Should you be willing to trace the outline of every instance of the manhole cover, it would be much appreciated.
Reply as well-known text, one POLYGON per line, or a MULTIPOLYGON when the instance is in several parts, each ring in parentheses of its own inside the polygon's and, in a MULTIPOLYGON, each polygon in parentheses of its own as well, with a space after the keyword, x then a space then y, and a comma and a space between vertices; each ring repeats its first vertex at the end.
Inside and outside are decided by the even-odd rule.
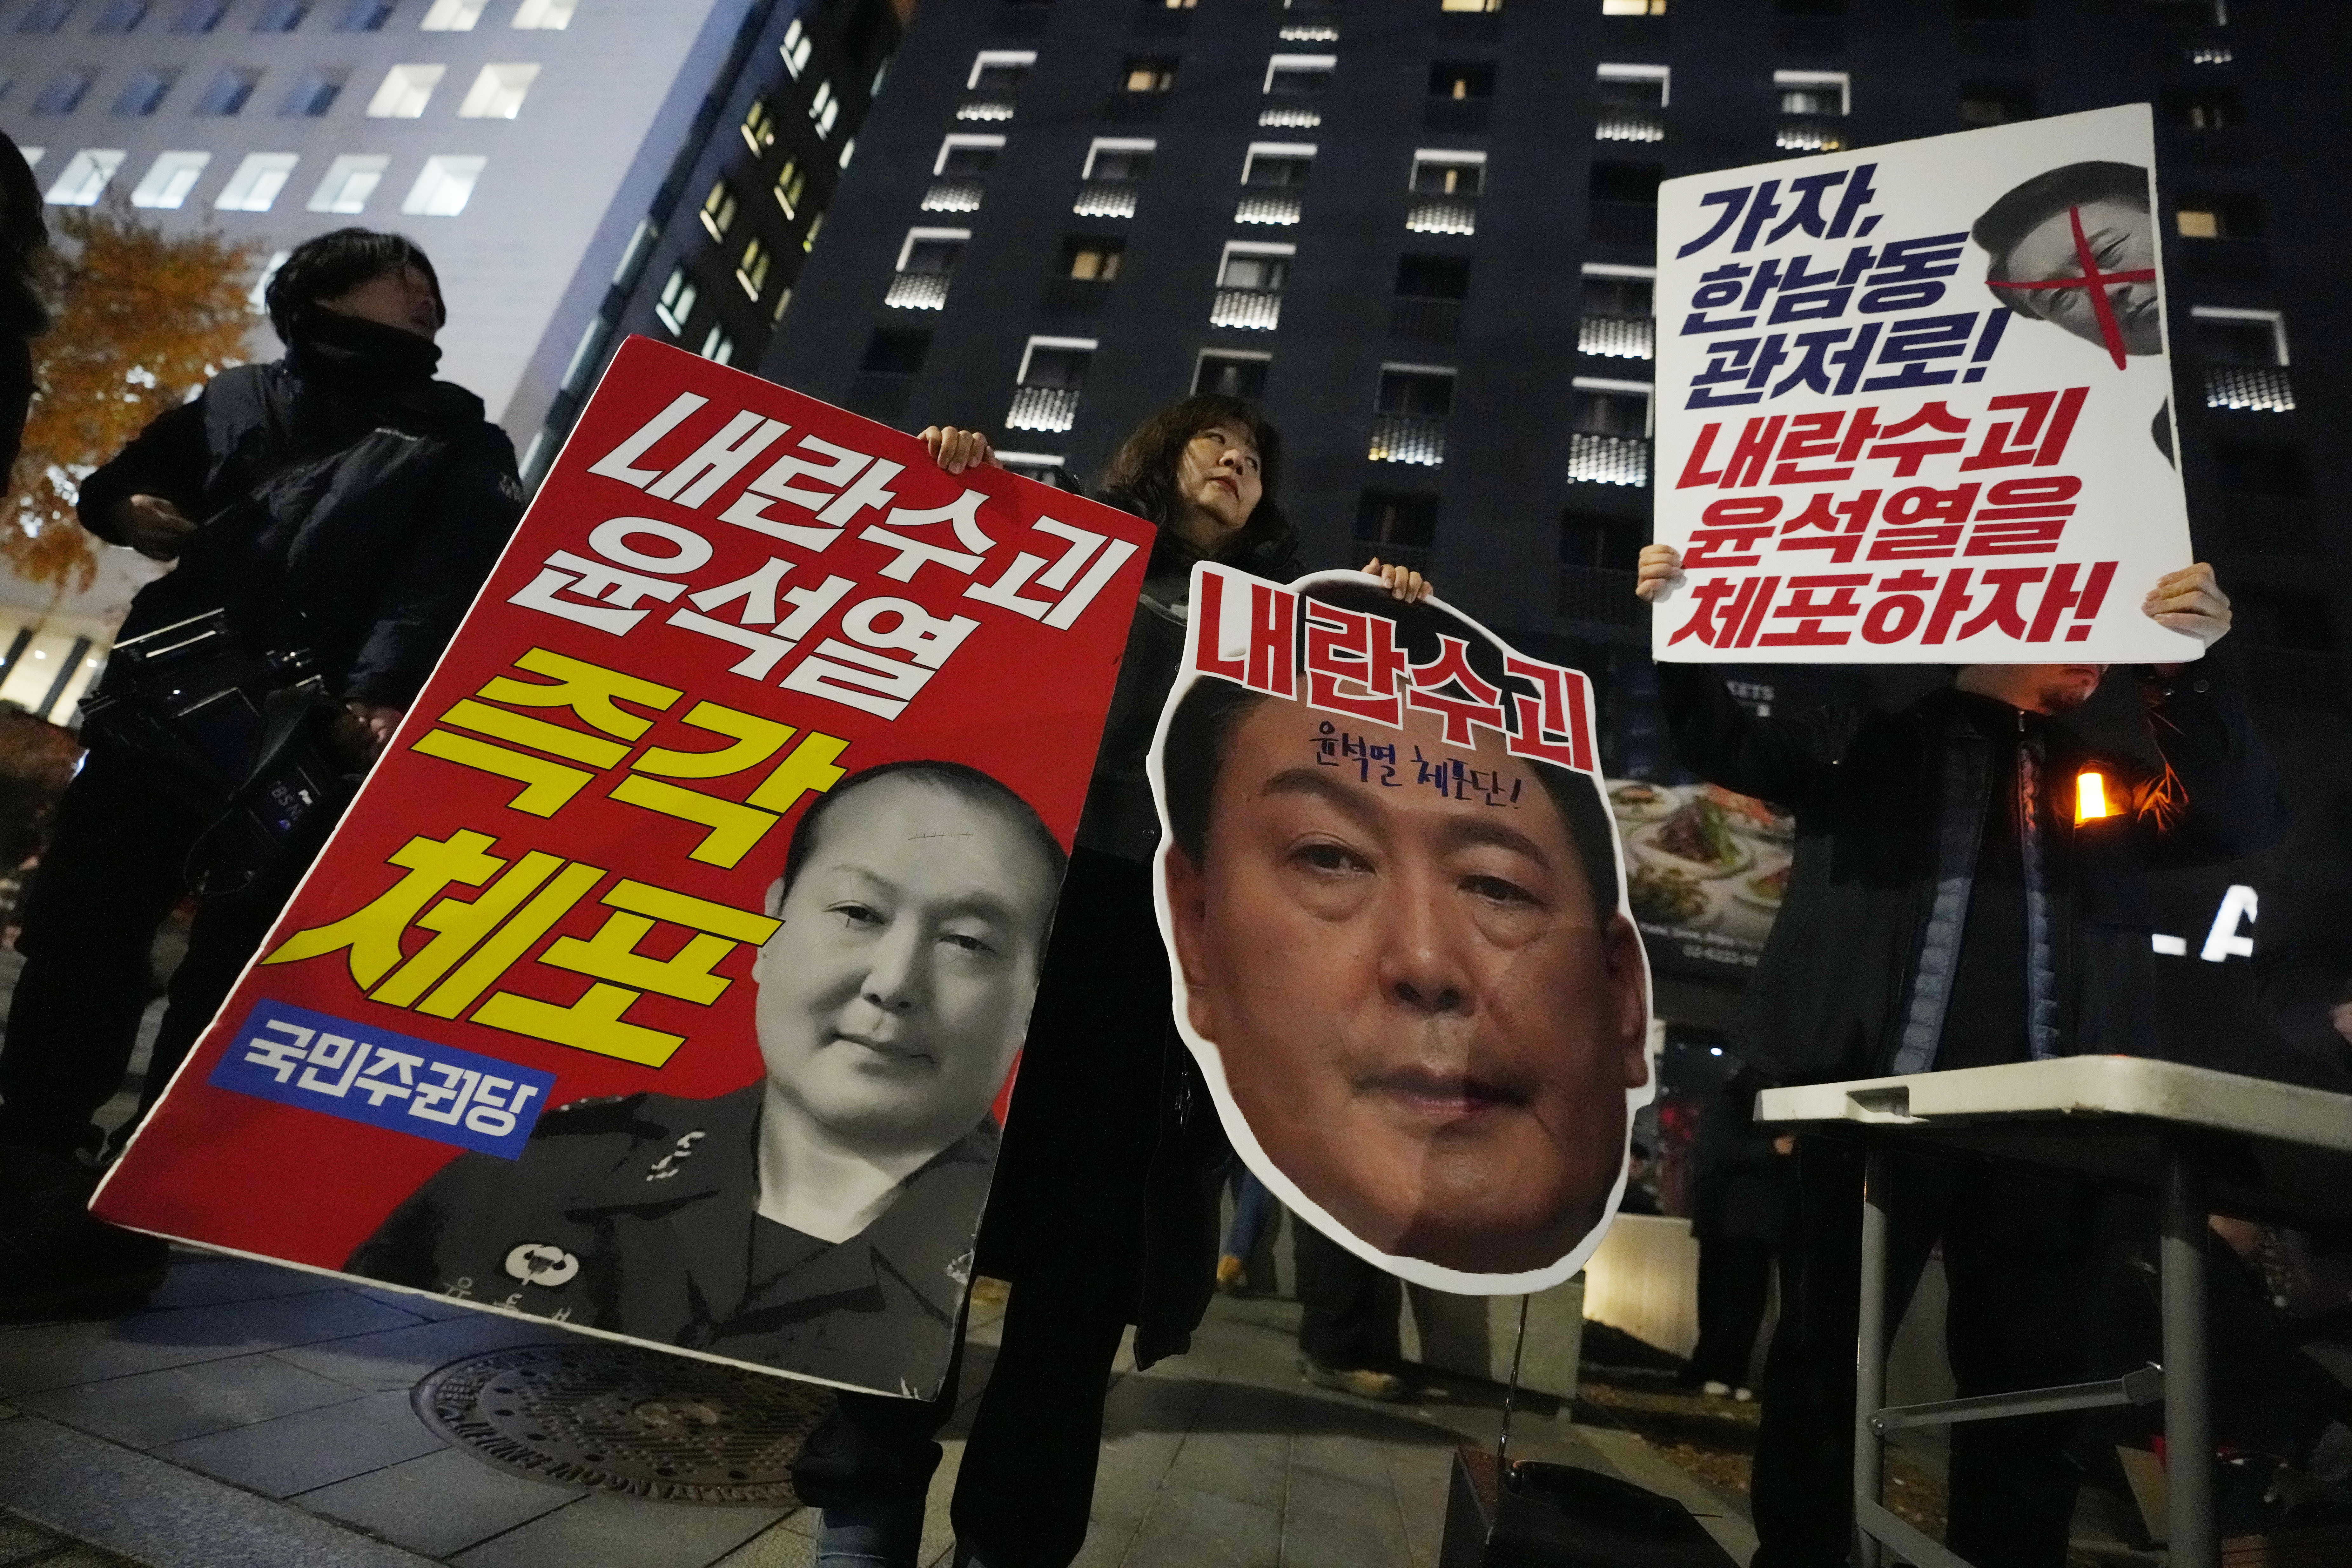
POLYGON ((830 1408, 832 1396, 821 1388, 718 1364, 614 1345, 551 1344, 506 1350, 458 1361, 432 1373, 415 1387, 412 1403, 423 1421, 454 1445, 534 1477, 674 1501, 795 1504, 787 1469, 803 1442, 830 1408))

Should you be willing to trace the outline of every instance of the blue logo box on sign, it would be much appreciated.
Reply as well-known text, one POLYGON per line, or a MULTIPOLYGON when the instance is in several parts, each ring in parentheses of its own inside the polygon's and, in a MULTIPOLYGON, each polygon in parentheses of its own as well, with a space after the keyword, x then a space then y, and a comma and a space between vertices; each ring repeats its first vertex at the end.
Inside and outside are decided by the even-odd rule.
POLYGON ((207 1081, 215 1087, 513 1160, 520 1156, 553 1086, 556 1076, 267 999, 256 1005, 207 1081))

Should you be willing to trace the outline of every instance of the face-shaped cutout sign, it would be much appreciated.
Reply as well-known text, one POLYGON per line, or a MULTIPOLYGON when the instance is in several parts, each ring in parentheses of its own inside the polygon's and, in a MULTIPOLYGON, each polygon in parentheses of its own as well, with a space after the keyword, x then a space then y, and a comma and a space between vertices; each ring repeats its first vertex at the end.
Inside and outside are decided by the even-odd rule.
POLYGON ((1650 1099, 1648 970, 1638 933, 1624 910, 1621 853, 1592 757, 1588 686, 1582 674, 1523 657, 1438 600, 1405 605, 1360 573, 1322 573, 1282 587, 1206 564, 1196 568, 1187 658, 1162 719, 1151 768, 1164 829, 1157 888, 1180 1030, 1204 1071, 1227 1131, 1251 1168, 1294 1212, 1363 1257, 1410 1280, 1459 1292, 1539 1289, 1571 1275, 1595 1247, 1622 1192, 1632 1111, 1650 1099))

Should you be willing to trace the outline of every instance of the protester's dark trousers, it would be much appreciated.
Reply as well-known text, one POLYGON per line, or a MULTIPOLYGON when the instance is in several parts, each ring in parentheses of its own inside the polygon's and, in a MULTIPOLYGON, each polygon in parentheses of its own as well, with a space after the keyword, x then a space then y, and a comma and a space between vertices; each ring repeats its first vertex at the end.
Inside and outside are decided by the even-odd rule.
MULTIPOLYGON (((1899 1153, 1891 1158, 1887 1322, 1898 1323, 1933 1247, 1940 1238, 1949 1294, 1947 1342, 1960 1396, 2072 1383, 2082 1375, 2088 1265, 2096 1228, 2095 1196, 2068 1178, 1957 1156, 1899 1153)), ((1853 1145, 1810 1138, 1800 1141, 1796 1211, 1781 1262, 1781 1315, 1768 1358, 1751 1497, 1760 1547, 1750 1568, 1828 1568, 1847 1562, 1850 1536, 1862 1154, 1853 1145)), ((2063 1453, 2075 1420, 2064 1415, 1966 1424, 1951 1428, 1948 1546, 1978 1568, 2063 1568, 2079 1473, 2063 1453)))
POLYGON ((1736 1387, 1747 1386, 1754 1343, 1768 1305, 1773 1245, 1769 1241, 1733 1237, 1709 1237, 1699 1240, 1697 1290, 1698 1340, 1691 1356, 1686 1380, 1691 1383, 1718 1382, 1736 1387))
POLYGON ((1300 1220, 1293 1227, 1298 1295, 1303 1308, 1298 1343, 1303 1353, 1326 1366, 1347 1370, 1363 1369, 1390 1370, 1399 1362, 1402 1286, 1397 1279, 1326 1237, 1310 1224, 1300 1220))
POLYGON ((67 1157, 89 1139, 91 1118, 121 1085, 152 991, 149 954, 159 927, 184 893, 184 864, 203 826, 194 812, 151 784, 137 761, 93 752, 60 801, 53 838, 30 888, 17 947, 26 961, 16 982, 0 1058, 0 1139, 67 1157))
MULTIPOLYGON (((1014 1288, 1002 1327, 1002 1339, 959 1470, 951 1516, 958 1539, 974 1548, 992 1568, 1063 1568, 1076 1557, 1087 1536, 1103 1428, 1104 1404, 1134 1283, 1113 1277, 1080 1275, 1056 1281, 1034 1279, 1014 1288)), ((909 1500, 919 1507, 941 1453, 934 1438, 954 1412, 963 1353, 960 1334, 958 1352, 940 1397, 924 1402, 845 1392, 831 1416, 813 1434, 793 1468, 794 1487, 804 1502, 874 1514, 909 1500)))

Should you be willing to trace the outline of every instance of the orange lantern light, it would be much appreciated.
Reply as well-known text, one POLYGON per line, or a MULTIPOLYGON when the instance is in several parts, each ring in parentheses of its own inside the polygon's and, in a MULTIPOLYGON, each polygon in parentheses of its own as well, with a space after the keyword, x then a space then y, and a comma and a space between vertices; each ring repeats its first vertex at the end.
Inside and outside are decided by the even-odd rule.
POLYGON ((2116 815, 2108 799, 2103 775, 2095 770, 2086 769, 2078 774, 2075 821, 2078 826, 2085 822, 2116 815))

